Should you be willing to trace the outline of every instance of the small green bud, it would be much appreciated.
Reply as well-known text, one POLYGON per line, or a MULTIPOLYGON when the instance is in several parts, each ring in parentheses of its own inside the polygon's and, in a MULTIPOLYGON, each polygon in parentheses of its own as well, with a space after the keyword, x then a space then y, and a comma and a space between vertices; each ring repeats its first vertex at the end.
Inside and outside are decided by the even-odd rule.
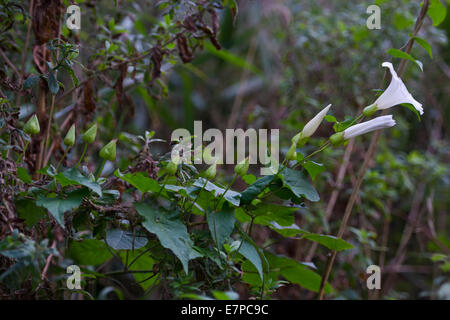
POLYGON ((87 143, 91 143, 95 141, 96 136, 97 132, 97 124, 95 124, 89 128, 83 135, 83 141, 87 143))
POLYGON ((213 180, 216 175, 216 169, 217 165, 218 164, 214 163, 205 171, 205 178, 209 180, 213 180))
POLYGON ((378 110, 377 105, 378 104, 373 104, 368 106, 363 109, 363 115, 367 117, 370 117, 378 110))
POLYGON ((177 171, 178 167, 177 163, 176 163, 173 161, 169 161, 165 168, 169 175, 174 175, 177 171))
POLYGON ((332 145, 336 146, 340 144, 345 140, 344 136, 344 132, 339 132, 334 134, 330 137, 330 141, 332 145))
POLYGON ((234 172, 240 176, 244 176, 247 172, 249 168, 249 157, 247 157, 241 161, 235 166, 234 171, 234 172))
POLYGON ((28 134, 33 135, 39 134, 40 130, 40 127, 38 119, 35 113, 28 121, 27 121, 24 127, 24 132, 28 134))
POLYGON ((286 159, 289 160, 296 160, 297 156, 296 149, 297 144, 295 143, 293 143, 290 148, 288 152, 287 151, 286 159))
POLYGON ((101 158, 113 161, 116 159, 116 145, 117 139, 115 139, 111 141, 101 149, 99 154, 101 158))
POLYGON ((69 147, 71 147, 74 145, 75 141, 75 125, 73 124, 70 128, 66 135, 64 139, 64 144, 69 147))

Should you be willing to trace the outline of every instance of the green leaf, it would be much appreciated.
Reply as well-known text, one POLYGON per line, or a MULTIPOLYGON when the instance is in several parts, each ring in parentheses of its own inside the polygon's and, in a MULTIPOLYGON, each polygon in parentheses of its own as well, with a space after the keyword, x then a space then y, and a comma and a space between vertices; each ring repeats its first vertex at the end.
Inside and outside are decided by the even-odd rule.
POLYGON ((31 75, 25 80, 24 85, 23 84, 24 89, 28 89, 33 87, 37 85, 40 79, 40 75, 31 75))
POLYGON ((214 297, 218 300, 235 300, 239 299, 239 294, 233 291, 227 291, 225 292, 213 290, 212 292, 214 297))
POLYGON ((401 106, 405 107, 412 111, 417 117, 419 121, 421 121, 421 117, 420 114, 416 108, 411 104, 407 103, 402 103, 401 106))
POLYGON ((301 237, 318 243, 319 243, 325 246, 331 250, 338 251, 346 250, 348 249, 352 249, 353 245, 340 238, 335 237, 330 235, 317 234, 311 233, 307 233, 309 234, 305 234, 301 237))
POLYGON ((47 81, 50 92, 54 95, 55 95, 58 93, 59 89, 59 84, 56 78, 54 73, 50 71, 48 74, 47 81))
POLYGON ((19 215, 19 218, 23 219, 28 227, 32 227, 39 221, 46 217, 47 213, 44 208, 36 206, 35 202, 30 199, 21 199, 15 202, 15 207, 19 215))
POLYGON ((247 69, 252 72, 256 74, 260 74, 260 71, 253 65, 249 63, 244 59, 235 55, 230 52, 225 50, 226 49, 217 50, 213 45, 208 42, 204 43, 205 50, 222 59, 238 67, 243 69, 247 69))
MULTIPOLYGON (((121 258, 123 264, 125 265, 128 256, 128 263, 130 264, 133 260, 136 261, 127 269, 132 271, 135 270, 153 270, 154 260, 151 258, 150 253, 142 253, 147 249, 143 246, 141 249, 132 251, 121 251, 119 254, 121 258), (133 259, 137 258, 137 261, 133 259)), ((146 291, 150 286, 154 284, 158 277, 156 275, 150 279, 147 279, 153 275, 152 273, 133 273, 133 276, 138 284, 146 291)))
POLYGON ((416 36, 412 38, 421 46, 426 50, 430 57, 430 58, 434 58, 432 56, 432 50, 431 45, 424 39, 416 36))
POLYGON ((226 240, 229 238, 234 228, 235 218, 234 209, 227 204, 223 206, 222 211, 218 212, 208 210, 206 214, 209 229, 213 239, 219 249, 221 249, 226 240))
POLYGON ((264 279, 262 261, 260 256, 258 252, 255 247, 248 242, 244 240, 241 241, 243 241, 239 250, 240 255, 241 254, 252 263, 257 270, 259 275, 262 281, 264 279))
POLYGON ((74 260, 77 263, 81 265, 92 265, 94 266, 99 265, 112 258, 113 256, 108 249, 106 244, 103 241, 95 239, 84 239, 86 240, 79 241, 73 240, 69 242, 69 248, 67 252, 67 256, 74 260))
POLYGON ((78 208, 81 204, 84 196, 86 196, 86 189, 80 189, 72 192, 65 198, 58 196, 53 198, 49 198, 42 195, 39 195, 36 202, 36 205, 47 209, 61 226, 61 227, 65 228, 64 223, 64 213, 68 211, 72 211, 73 209, 78 208))
POLYGON ((161 188, 157 181, 151 178, 144 176, 141 172, 122 174, 118 168, 113 174, 122 180, 125 181, 133 186, 143 193, 150 192, 159 192, 161 188))
POLYGON ((86 177, 81 173, 79 172, 78 168, 73 167, 61 173, 58 173, 55 177, 61 184, 63 187, 69 185, 80 185, 84 186, 88 188, 97 194, 97 195, 102 196, 101 186, 97 183, 93 181, 88 177, 86 177))
POLYGON ((187 275, 188 272, 188 261, 198 256, 193 248, 193 243, 188 233, 186 227, 181 220, 172 220, 167 217, 167 213, 163 212, 158 212, 153 208, 147 204, 140 203, 136 203, 135 206, 139 214, 145 218, 145 221, 141 224, 150 232, 156 234, 162 246, 172 251, 178 258, 181 262, 187 275))
POLYGON ((291 226, 294 222, 294 217, 293 213, 299 209, 295 207, 288 207, 275 204, 263 203, 258 205, 256 209, 251 211, 252 215, 256 216, 253 223, 269 226, 274 222, 278 223, 282 226, 291 226))
POLYGON ((74 85, 76 87, 78 87, 79 83, 79 81, 73 69, 70 67, 66 65, 65 67, 64 65, 64 68, 71 77, 74 85))
POLYGON ((18 167, 17 170, 17 175, 19 179, 26 183, 30 183, 32 182, 32 178, 31 177, 28 173, 26 169, 22 167, 18 167))
MULTIPOLYGON (((318 292, 320 288, 321 280, 321 276, 315 272, 311 270, 306 266, 288 258, 280 258, 275 265, 280 268, 280 274, 288 281, 292 283, 297 284, 306 289, 310 290, 314 292, 318 292)), ((331 292, 331 286, 327 283, 325 286, 325 293, 331 292)))
POLYGON ((111 247, 116 250, 126 250, 139 249, 147 244, 148 240, 144 235, 140 234, 133 235, 133 232, 126 231, 119 229, 111 229, 106 232, 106 243, 111 247))
POLYGON ((241 193, 241 204, 246 205, 244 204, 249 204, 273 181, 276 176, 274 175, 269 175, 271 176, 266 176, 258 180, 251 185, 241 193))
POLYGON ((354 248, 353 245, 340 238, 335 237, 330 235, 311 233, 307 231, 302 229, 295 224, 288 226, 282 226, 275 222, 268 225, 271 229, 284 236, 285 237, 296 237, 299 233, 301 236, 301 238, 316 242, 326 247, 331 250, 340 251, 354 248))
POLYGON ((298 197, 305 196, 309 200, 315 202, 321 200, 317 192, 304 175, 300 171, 292 170, 294 169, 285 168, 280 174, 281 177, 285 185, 298 197))
POLYGON ((392 48, 386 52, 396 58, 405 59, 410 61, 417 65, 420 69, 422 72, 423 70, 423 65, 421 61, 417 60, 409 54, 398 49, 392 48))
MULTIPOLYGON (((205 184, 205 179, 203 178, 199 178, 194 182, 194 186, 202 188, 204 184, 205 188, 204 189, 210 192, 214 192, 214 197, 219 197, 226 191, 222 188, 209 181, 205 184)), ((228 191, 224 194, 223 198, 227 200, 227 201, 235 206, 239 206, 241 194, 232 190, 227 190, 228 191)))
POLYGON ((433 21, 433 25, 436 26, 440 25, 445 19, 447 12, 446 6, 442 4, 441 0, 431 0, 430 3, 427 13, 433 21))
POLYGON ((313 181, 314 181, 317 175, 321 173, 325 170, 325 166, 324 168, 323 164, 317 163, 313 161, 308 161, 302 166, 306 169, 310 176, 313 181))

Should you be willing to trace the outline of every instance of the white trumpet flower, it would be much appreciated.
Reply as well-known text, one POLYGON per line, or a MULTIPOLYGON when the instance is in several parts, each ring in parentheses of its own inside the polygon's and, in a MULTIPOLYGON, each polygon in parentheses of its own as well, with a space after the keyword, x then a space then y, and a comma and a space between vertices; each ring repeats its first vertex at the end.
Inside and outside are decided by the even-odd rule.
POLYGON ((335 134, 330 137, 330 140, 333 145, 337 145, 344 141, 352 138, 369 132, 394 126, 396 123, 391 114, 385 116, 381 116, 368 121, 357 124, 350 127, 341 132, 335 134))
POLYGON ((312 119, 305 125, 302 131, 292 138, 292 143, 297 143, 302 140, 306 139, 313 135, 316 130, 321 123, 324 117, 325 117, 331 106, 331 104, 329 104, 312 119))
POLYGON ((389 69, 392 76, 392 79, 387 89, 377 99, 373 104, 365 108, 363 112, 365 116, 370 116, 378 110, 383 110, 400 104, 407 103, 412 104, 417 111, 422 115, 423 111, 422 104, 415 100, 412 96, 408 91, 405 85, 394 69, 392 63, 388 62, 385 62, 381 65, 389 69))

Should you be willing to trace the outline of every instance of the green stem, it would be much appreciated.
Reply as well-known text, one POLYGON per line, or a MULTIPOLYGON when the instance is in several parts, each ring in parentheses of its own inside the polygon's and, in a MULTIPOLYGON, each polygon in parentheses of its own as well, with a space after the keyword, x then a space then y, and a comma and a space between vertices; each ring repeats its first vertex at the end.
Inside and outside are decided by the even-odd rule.
POLYGON ((104 159, 101 165, 101 166, 98 171, 96 175, 96 179, 100 179, 98 178, 100 177, 106 163, 107 159, 104 159))
POLYGON ((70 148, 71 147, 67 147, 64 152, 63 156, 60 160, 56 168, 56 170, 57 172, 59 168, 63 161, 67 155, 70 148))
POLYGON ((25 158, 25 154, 29 144, 29 141, 27 141, 24 148, 23 152, 16 161, 16 164, 20 162, 22 158, 25 158))
POLYGON ((86 142, 81 156, 75 167, 78 168, 78 167, 81 163, 82 159, 83 159, 85 154, 87 150, 87 144, 86 142))
POLYGON ((227 186, 225 190, 220 196, 215 206, 214 210, 218 209, 217 208, 217 207, 224 196, 228 190, 229 190, 236 180, 238 175, 236 174, 235 174, 232 180, 228 186, 227 186))
POLYGON ((190 213, 193 208, 194 205, 198 198, 200 194, 206 186, 206 185, 208 181, 209 180, 205 179, 205 182, 199 191, 196 195, 193 201, 192 202, 192 203, 188 210, 185 211, 189 213, 190 213))
POLYGON ((156 195, 155 198, 159 197, 159 196, 162 192, 164 188, 166 185, 168 178, 168 174, 164 179, 163 184, 161 188, 156 195))

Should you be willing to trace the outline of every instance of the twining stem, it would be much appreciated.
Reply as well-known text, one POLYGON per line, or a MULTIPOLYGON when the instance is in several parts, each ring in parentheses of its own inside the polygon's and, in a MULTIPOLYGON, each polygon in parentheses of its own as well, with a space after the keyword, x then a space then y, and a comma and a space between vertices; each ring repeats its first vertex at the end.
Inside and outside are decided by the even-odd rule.
POLYGON ((104 159, 96 175, 96 179, 98 179, 100 177, 106 163, 107 159, 104 159))
POLYGON ((160 193, 161 194, 167 183, 168 177, 168 175, 166 175, 164 179, 163 184, 161 188, 156 195, 155 198, 159 197, 160 193))
POLYGON ((87 145, 89 144, 85 143, 83 151, 81 156, 75 167, 78 168, 78 167, 81 163, 83 159, 87 149, 87 145))
POLYGON ((16 161, 16 164, 20 162, 23 156, 23 158, 25 158, 25 154, 29 144, 29 141, 27 141, 24 147, 23 153, 20 155, 16 161))
POLYGON ((218 209, 217 208, 217 207, 224 196, 230 188, 235 182, 237 178, 237 176, 239 175, 235 174, 232 180, 228 185, 225 190, 220 196, 215 206, 214 210, 218 209))
POLYGON ((70 147, 69 147, 65 149, 63 156, 58 163, 57 168, 56 166, 56 170, 57 172, 59 168, 63 161, 67 155, 70 149, 70 147))
POLYGON ((209 180, 205 179, 205 182, 199 191, 196 195, 189 208, 189 209, 186 210, 186 212, 190 213, 193 208, 194 205, 198 198, 200 194, 206 186, 208 181, 209 180))

